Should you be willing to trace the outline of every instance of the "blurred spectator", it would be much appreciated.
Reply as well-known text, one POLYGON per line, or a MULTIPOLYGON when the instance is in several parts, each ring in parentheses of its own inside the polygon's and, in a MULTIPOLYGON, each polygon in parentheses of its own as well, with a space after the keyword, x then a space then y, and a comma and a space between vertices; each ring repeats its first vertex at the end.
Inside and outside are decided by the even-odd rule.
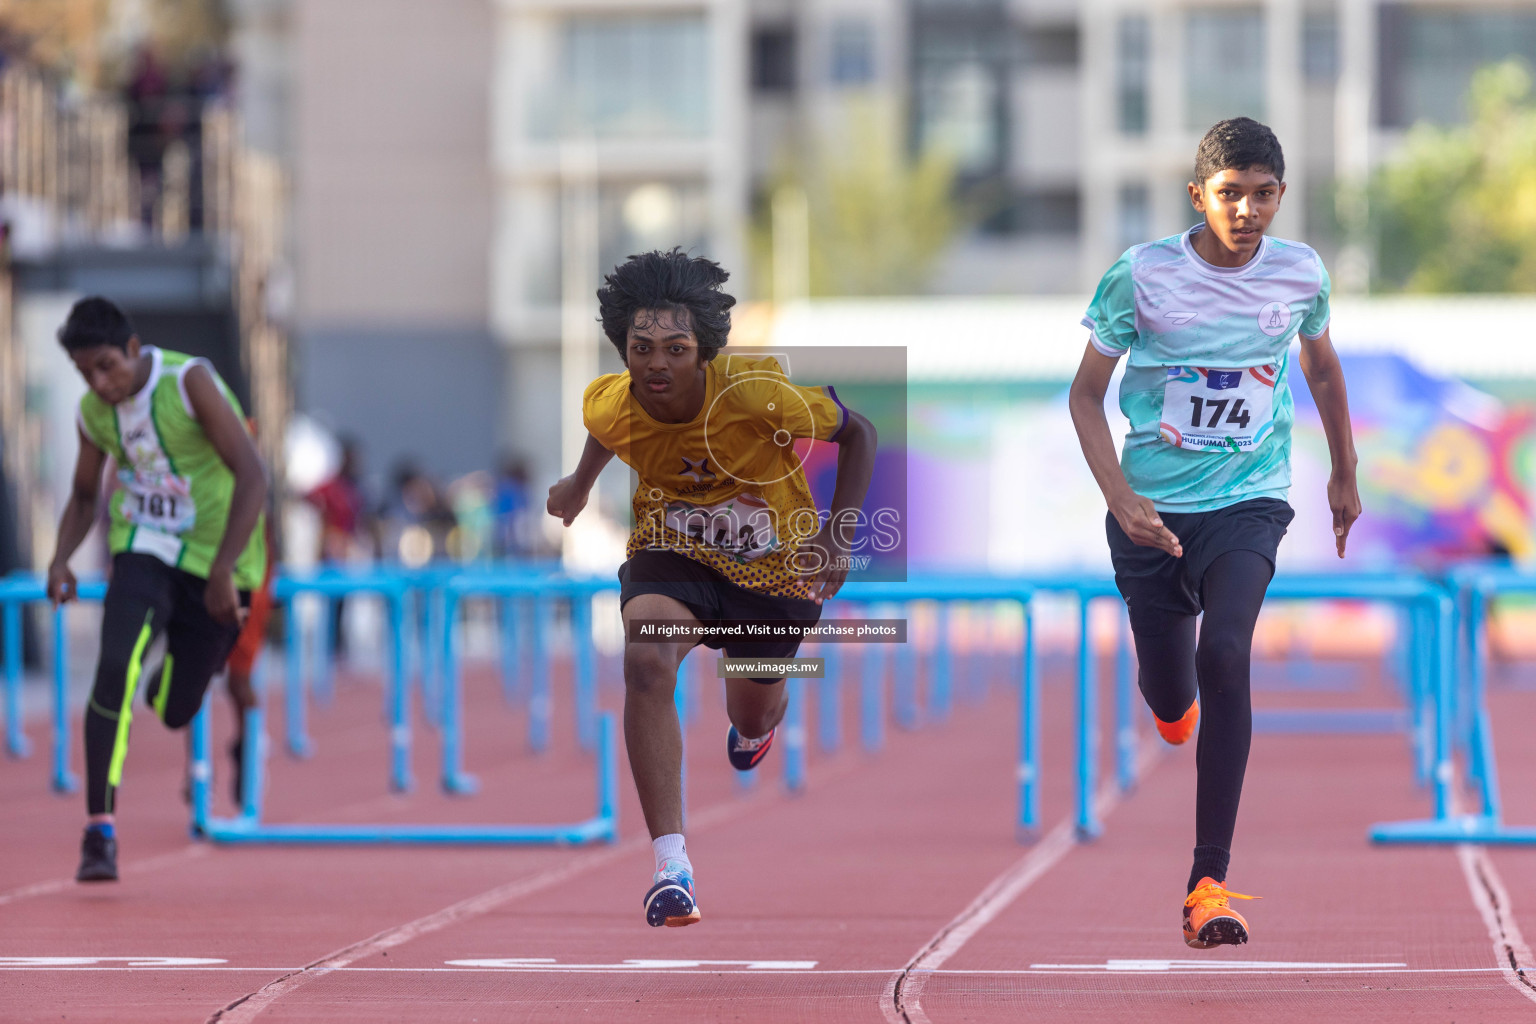
POLYGON ((502 559, 526 559, 534 554, 536 546, 532 533, 534 524, 529 515, 529 475, 525 461, 521 457, 509 456, 502 461, 496 480, 493 507, 495 520, 494 531, 494 549, 496 557, 502 559))
MULTIPOLYGON (((304 498, 317 509, 320 519, 319 562, 325 566, 337 566, 378 554, 377 526, 369 512, 369 504, 361 483, 361 463, 359 447, 355 439, 345 438, 340 440, 341 456, 337 472, 304 498)), ((340 655, 346 652, 344 617, 345 598, 337 597, 331 603, 332 623, 331 636, 333 653, 340 655)))
POLYGON ((146 43, 139 48, 135 56, 133 68, 124 90, 129 116, 128 145, 130 158, 139 174, 140 192, 140 220, 147 225, 152 224, 155 202, 160 190, 162 162, 168 139, 163 135, 162 124, 169 88, 168 76, 153 47, 146 43))
POLYGON ((457 524, 455 515, 438 486, 422 472, 413 460, 403 458, 396 466, 393 476, 395 489, 383 509, 382 516, 390 542, 388 551, 406 565, 416 567, 446 556, 448 552, 448 537, 457 524))
POLYGON ((370 506, 361 482, 361 460, 359 443, 353 438, 341 438, 340 443, 341 455, 336 474, 304 497, 319 511, 321 523, 319 558, 322 564, 336 565, 352 561, 360 555, 376 555, 378 546, 376 525, 368 511, 370 506))

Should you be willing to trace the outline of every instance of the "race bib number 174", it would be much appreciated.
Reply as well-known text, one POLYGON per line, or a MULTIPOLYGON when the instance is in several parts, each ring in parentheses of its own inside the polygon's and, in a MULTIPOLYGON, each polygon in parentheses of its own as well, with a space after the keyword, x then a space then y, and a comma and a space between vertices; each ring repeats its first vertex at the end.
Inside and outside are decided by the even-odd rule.
POLYGON ((1272 365, 1236 369, 1214 369, 1195 367, 1168 367, 1164 391, 1160 433, 1164 441, 1179 448, 1212 451, 1246 452, 1254 450, 1273 428, 1274 397, 1278 368, 1272 365))

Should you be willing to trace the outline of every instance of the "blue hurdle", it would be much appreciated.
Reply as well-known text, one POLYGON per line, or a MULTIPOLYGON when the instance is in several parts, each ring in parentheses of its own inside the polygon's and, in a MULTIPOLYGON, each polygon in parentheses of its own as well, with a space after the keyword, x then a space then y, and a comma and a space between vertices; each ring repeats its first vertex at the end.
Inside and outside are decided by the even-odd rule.
POLYGON ((1448 597, 1441 615, 1441 628, 1455 639, 1441 643, 1434 735, 1436 800, 1433 819, 1377 824, 1371 831, 1372 840, 1382 843, 1451 843, 1468 842, 1511 845, 1536 845, 1536 827, 1504 824, 1491 722, 1486 699, 1486 601, 1501 594, 1536 594, 1536 575, 1512 568, 1470 564, 1453 571, 1448 578, 1458 598, 1453 604, 1448 597), (1456 814, 1449 797, 1454 783, 1454 751, 1459 745, 1466 751, 1468 780, 1475 784, 1481 806, 1478 814, 1456 814), (1461 711, 1466 719, 1464 730, 1456 712, 1461 711), (1464 657, 1457 658, 1458 648, 1464 651, 1464 657))
MULTIPOLYGON (((1040 757, 1039 682, 1034 646, 1032 603, 1037 588, 1022 579, 986 576, 918 577, 906 582, 860 582, 844 585, 837 599, 863 604, 917 600, 1016 601, 1022 606, 1024 621, 1024 649, 1019 678, 1019 743, 1016 770, 1018 793, 1016 828, 1022 842, 1033 839, 1040 825, 1040 757)), ((894 689, 896 721, 905 727, 915 727, 918 718, 913 647, 910 640, 898 650, 898 666, 894 689)), ((878 676, 866 667, 864 695, 861 704, 866 749, 878 749, 882 741, 879 722, 884 718, 878 676)), ((949 686, 933 686, 930 691, 930 706, 948 714, 949 686), (938 691, 941 699, 936 704, 932 692, 938 691)), ((947 640, 941 640, 940 659, 947 662, 947 640)))
POLYGON ((302 656, 302 638, 294 611, 294 600, 299 594, 313 593, 323 595, 328 601, 351 594, 375 594, 385 599, 390 623, 391 646, 386 673, 386 704, 391 730, 390 781, 396 792, 406 792, 414 786, 410 762, 412 739, 409 690, 405 671, 406 583, 399 575, 388 571, 356 572, 329 568, 310 575, 277 577, 273 583, 273 600, 283 604, 286 616, 285 720, 287 749, 293 757, 308 757, 313 749, 306 725, 306 690, 302 656))
MULTIPOLYGON (((1381 574, 1276 575, 1267 592, 1271 600, 1344 599, 1388 602, 1408 609, 1415 631, 1408 641, 1418 651, 1424 644, 1443 645, 1445 658, 1450 656, 1449 619, 1442 623, 1438 616, 1450 614, 1449 598, 1440 587, 1419 577, 1381 574)), ((1103 830, 1092 807, 1098 784, 1097 682, 1089 632, 1089 605, 1093 599, 1119 595, 1112 578, 1063 574, 1026 578, 1035 591, 1072 593, 1078 598, 1077 703, 1077 743, 1076 830, 1080 840, 1091 840, 1103 830)), ((1395 709, 1304 709, 1255 713, 1255 730, 1349 733, 1396 731, 1408 732, 1417 764, 1428 759, 1428 707, 1432 701, 1431 678, 1445 674, 1415 659, 1420 668, 1410 688, 1408 713, 1395 709)), ((1117 661, 1117 782, 1123 791, 1135 785, 1134 675, 1131 669, 1126 633, 1122 630, 1117 661)), ((1439 779, 1449 761, 1435 754, 1437 807, 1449 797, 1449 785, 1439 779)))
MULTIPOLYGON (((14 574, 0 579, 0 626, 3 630, 5 653, 4 676, 4 703, 6 719, 6 751, 13 759, 30 757, 31 746, 25 734, 21 705, 22 643, 22 609, 25 605, 47 601, 46 582, 30 575, 14 574)), ((51 610, 53 620, 52 713, 52 762, 51 785, 55 792, 68 793, 78 790, 78 777, 69 769, 70 725, 68 718, 68 649, 65 617, 68 603, 51 610)), ((76 599, 99 601, 105 596, 106 582, 89 580, 78 584, 76 599)))

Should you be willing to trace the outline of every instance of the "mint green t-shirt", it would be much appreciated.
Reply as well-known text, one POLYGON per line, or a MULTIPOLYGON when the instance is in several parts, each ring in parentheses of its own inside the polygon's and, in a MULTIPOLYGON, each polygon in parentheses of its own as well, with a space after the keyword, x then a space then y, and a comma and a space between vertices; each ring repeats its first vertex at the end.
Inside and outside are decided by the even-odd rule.
POLYGON ((1290 453, 1294 409, 1289 382, 1289 347, 1297 335, 1319 338, 1328 327, 1330 280, 1316 251, 1301 243, 1265 236, 1256 255, 1240 268, 1211 266, 1193 250, 1192 240, 1202 224, 1182 234, 1131 248, 1105 274, 1082 322, 1091 331, 1090 343, 1105 356, 1128 356, 1118 402, 1129 423, 1120 459, 1129 486, 1163 512, 1206 512, 1255 498, 1286 498, 1291 480, 1290 453))

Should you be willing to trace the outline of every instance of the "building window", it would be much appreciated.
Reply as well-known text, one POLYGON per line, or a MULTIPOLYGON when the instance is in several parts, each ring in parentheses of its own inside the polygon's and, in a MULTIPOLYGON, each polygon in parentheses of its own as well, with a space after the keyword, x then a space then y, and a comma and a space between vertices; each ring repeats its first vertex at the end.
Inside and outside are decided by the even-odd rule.
POLYGON ((1123 184, 1119 191, 1117 219, 1118 241, 1120 248, 1125 249, 1151 240, 1151 206, 1148 186, 1144 183, 1123 184))
POLYGON ((1475 71, 1483 65, 1514 57, 1536 65, 1536 12, 1527 7, 1423 8, 1383 4, 1380 10, 1379 96, 1381 121, 1384 127, 1405 128, 1420 120, 1451 124, 1466 120, 1465 94, 1475 71))
POLYGON ((559 33, 559 59, 551 74, 533 91, 529 125, 535 138, 548 139, 570 137, 620 138, 641 136, 698 137, 709 132, 709 53, 706 20, 702 15, 658 15, 625 17, 575 17, 562 23, 559 33))
POLYGON ((1315 12, 1304 15, 1302 30, 1302 69, 1304 78, 1310 83, 1331 84, 1337 80, 1339 65, 1339 24, 1336 12, 1315 12))
POLYGON ((929 0, 915 5, 911 34, 914 137, 919 150, 935 145, 955 158, 962 173, 975 178, 1000 172, 1007 152, 1007 123, 1006 82, 1016 51, 1005 8, 997 2, 978 0, 941 4, 929 0))
POLYGON ((874 51, 873 29, 868 21, 860 19, 843 19, 833 23, 831 37, 831 82, 841 86, 860 86, 870 83, 874 77, 874 51))
POLYGON ((1148 128, 1148 110, 1150 27, 1147 17, 1134 15, 1120 18, 1117 28, 1116 41, 1117 49, 1116 114, 1120 133, 1128 135, 1144 135, 1148 128))
POLYGON ((1220 120, 1246 115, 1262 122, 1265 118, 1265 28, 1262 10, 1257 8, 1190 11, 1186 16, 1184 54, 1186 128, 1202 132, 1220 120))
POLYGON ((1024 50, 1029 66, 1044 68, 1076 68, 1079 63, 1079 32, 1076 25, 1030 27, 1024 34, 1024 50))
POLYGON ((751 71, 753 88, 760 93, 788 93, 794 90, 796 82, 796 34, 792 25, 762 27, 753 31, 751 42, 751 71))

